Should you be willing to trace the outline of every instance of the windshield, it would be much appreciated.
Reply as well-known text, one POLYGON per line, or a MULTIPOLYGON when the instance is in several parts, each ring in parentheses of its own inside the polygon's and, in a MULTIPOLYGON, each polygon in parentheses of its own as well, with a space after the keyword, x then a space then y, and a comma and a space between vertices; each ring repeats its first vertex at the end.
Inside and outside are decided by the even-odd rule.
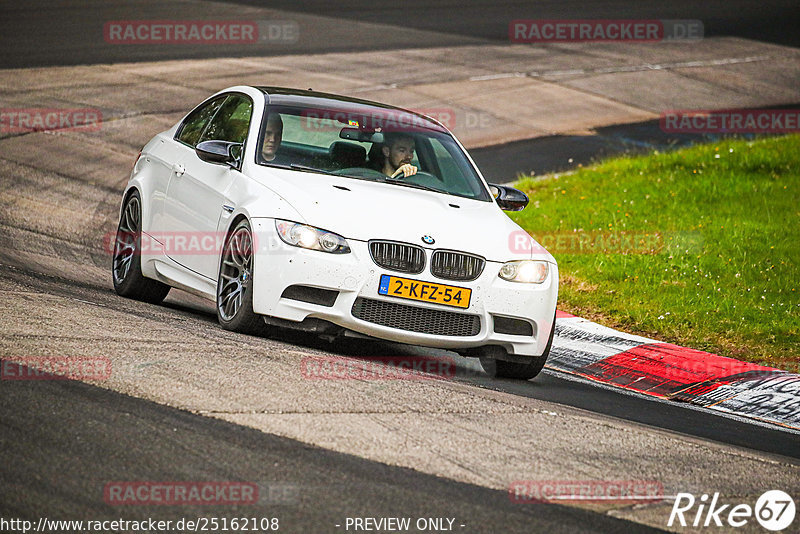
POLYGON ((330 110, 315 108, 270 105, 262 124, 256 160, 261 165, 276 166, 305 171, 329 173, 351 178, 390 183, 394 185, 420 188, 472 199, 491 201, 491 197, 464 153, 452 136, 429 121, 414 114, 391 109, 371 108, 365 113, 363 107, 356 111, 330 110), (399 168, 412 165, 414 174, 406 177, 399 168))

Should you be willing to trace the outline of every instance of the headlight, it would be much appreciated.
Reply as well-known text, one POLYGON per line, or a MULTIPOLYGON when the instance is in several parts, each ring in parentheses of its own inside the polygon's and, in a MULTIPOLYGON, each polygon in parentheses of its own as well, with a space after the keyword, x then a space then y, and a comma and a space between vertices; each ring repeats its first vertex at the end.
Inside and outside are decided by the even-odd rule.
POLYGON ((548 266, 547 262, 530 260, 508 261, 502 266, 499 272, 499 276, 507 281, 526 283, 534 283, 538 284, 544 282, 548 275, 548 266))
POLYGON ((350 253, 350 249, 346 240, 340 235, 307 225, 283 220, 276 219, 275 222, 276 229, 282 241, 290 245, 308 249, 337 254, 341 254, 350 253))

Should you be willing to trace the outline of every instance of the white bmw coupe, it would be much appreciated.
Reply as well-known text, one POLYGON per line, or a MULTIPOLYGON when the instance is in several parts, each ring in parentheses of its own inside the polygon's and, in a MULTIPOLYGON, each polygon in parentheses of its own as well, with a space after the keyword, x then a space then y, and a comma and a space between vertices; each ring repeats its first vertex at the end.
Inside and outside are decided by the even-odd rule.
POLYGON ((214 300, 222 328, 245 333, 262 333, 278 327, 298 329, 325 336, 354 335, 451 350, 478 358, 491 376, 530 379, 540 372, 551 349, 559 278, 555 260, 501 210, 523 210, 529 198, 511 187, 487 183, 460 142, 439 122, 414 112, 372 102, 323 93, 283 88, 236 86, 211 96, 168 130, 155 136, 141 151, 124 192, 119 225, 113 244, 113 283, 118 295, 154 303, 162 302, 172 286, 214 300))

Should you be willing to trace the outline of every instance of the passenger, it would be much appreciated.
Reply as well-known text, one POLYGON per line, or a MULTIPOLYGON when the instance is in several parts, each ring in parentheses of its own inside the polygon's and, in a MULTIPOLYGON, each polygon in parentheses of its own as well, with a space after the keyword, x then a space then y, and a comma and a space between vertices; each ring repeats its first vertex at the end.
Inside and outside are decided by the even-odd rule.
POLYGON ((262 149, 262 157, 267 161, 273 161, 280 146, 282 141, 283 123, 279 113, 271 113, 268 117, 264 135, 264 139, 262 149))

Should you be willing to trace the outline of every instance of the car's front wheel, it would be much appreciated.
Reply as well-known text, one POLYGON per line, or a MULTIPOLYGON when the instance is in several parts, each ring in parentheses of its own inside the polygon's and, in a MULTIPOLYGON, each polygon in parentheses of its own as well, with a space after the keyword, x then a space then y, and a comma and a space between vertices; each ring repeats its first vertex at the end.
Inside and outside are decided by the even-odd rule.
POLYGON ((141 222, 142 218, 141 199, 138 191, 133 191, 128 197, 123 208, 115 238, 112 263, 112 275, 114 287, 117 294, 129 298, 155 304, 160 303, 166 296, 171 289, 169 285, 144 277, 141 268, 141 222))
POLYGON ((254 313, 252 301, 253 287, 253 260, 254 256, 252 232, 248 220, 242 219, 227 236, 221 259, 220 271, 218 279, 216 305, 218 319, 223 328, 240 333, 257 334, 265 332, 266 326, 262 317, 254 313))
MULTIPOLYGON (((521 363, 505 361, 491 356, 484 356, 480 357, 480 362, 482 367, 486 373, 493 377, 527 380, 534 378, 541 372, 546 362, 550 352, 553 340, 555 329, 555 317, 546 348, 541 356, 533 358, 527 363, 521 363)), ((495 347, 499 350, 505 350, 500 347, 495 347)))

